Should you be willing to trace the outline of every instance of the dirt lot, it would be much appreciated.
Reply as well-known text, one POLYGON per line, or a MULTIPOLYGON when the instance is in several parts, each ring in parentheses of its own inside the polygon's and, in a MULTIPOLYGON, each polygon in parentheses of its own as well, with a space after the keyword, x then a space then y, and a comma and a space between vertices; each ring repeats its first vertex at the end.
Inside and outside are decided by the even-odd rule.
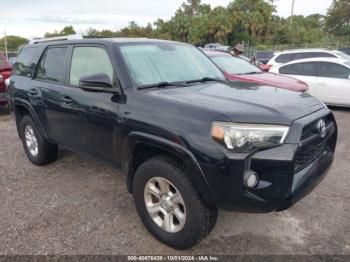
POLYGON ((0 110, 0 254, 216 254, 350 254, 350 110, 338 109, 334 110, 338 122, 340 134, 335 162, 329 175, 311 194, 289 210, 281 213, 261 214, 246 214, 221 211, 215 229, 205 240, 191 250, 181 252, 170 249, 153 238, 142 225, 136 213, 132 198, 127 192, 125 178, 108 166, 93 159, 61 150, 59 160, 45 167, 35 167, 27 160, 17 135, 14 122, 4 109, 0 110))

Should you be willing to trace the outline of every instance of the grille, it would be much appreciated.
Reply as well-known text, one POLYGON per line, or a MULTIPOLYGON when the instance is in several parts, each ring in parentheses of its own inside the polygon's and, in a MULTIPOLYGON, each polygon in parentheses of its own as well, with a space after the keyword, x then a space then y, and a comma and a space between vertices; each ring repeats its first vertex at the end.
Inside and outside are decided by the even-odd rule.
MULTIPOLYGON (((317 131, 316 126, 317 122, 321 119, 318 119, 306 125, 303 129, 302 133, 301 140, 304 140, 318 133, 318 129, 317 131)), ((332 121, 331 115, 329 115, 323 118, 325 120, 327 128, 332 121)))
POLYGON ((296 155, 295 173, 297 173, 311 164, 320 157, 325 149, 327 143, 326 139, 319 144, 307 150, 299 149, 296 155))

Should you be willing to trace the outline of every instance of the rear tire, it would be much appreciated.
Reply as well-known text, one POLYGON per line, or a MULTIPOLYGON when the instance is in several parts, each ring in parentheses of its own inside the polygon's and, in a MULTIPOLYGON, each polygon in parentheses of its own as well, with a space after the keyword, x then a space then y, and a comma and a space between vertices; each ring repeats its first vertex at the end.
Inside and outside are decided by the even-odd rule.
POLYGON ((58 149, 57 145, 51 143, 45 140, 39 131, 35 123, 31 117, 27 115, 22 117, 20 124, 20 128, 19 128, 21 140, 26 154, 29 160, 34 164, 39 166, 55 161, 57 158, 58 153, 58 149))
POLYGON ((207 205, 202 199, 198 191, 193 185, 190 180, 187 171, 181 163, 170 156, 164 155, 161 155, 151 158, 140 165, 135 174, 133 181, 133 193, 136 209, 141 219, 148 230, 160 241, 172 247, 180 250, 190 248, 199 242, 210 233, 216 223, 217 217, 217 208, 207 205), (165 194, 161 188, 170 188, 168 194, 165 194), (171 226, 165 226, 168 220, 171 226), (158 209, 156 211, 152 210, 154 206, 158 209), (173 217, 169 220, 167 214, 173 217), (169 201, 167 203, 167 196, 169 201))

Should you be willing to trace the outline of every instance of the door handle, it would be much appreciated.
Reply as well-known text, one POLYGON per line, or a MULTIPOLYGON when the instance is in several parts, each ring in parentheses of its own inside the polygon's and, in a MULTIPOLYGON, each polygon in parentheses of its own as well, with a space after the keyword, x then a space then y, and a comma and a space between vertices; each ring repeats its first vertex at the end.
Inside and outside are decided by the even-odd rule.
POLYGON ((67 96, 61 96, 61 101, 65 104, 72 104, 72 102, 73 102, 71 97, 67 96))

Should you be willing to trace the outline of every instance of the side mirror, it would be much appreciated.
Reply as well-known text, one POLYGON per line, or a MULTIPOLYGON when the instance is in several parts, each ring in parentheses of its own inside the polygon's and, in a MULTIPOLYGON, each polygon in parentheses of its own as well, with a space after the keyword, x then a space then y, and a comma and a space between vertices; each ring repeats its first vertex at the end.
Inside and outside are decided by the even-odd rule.
POLYGON ((79 80, 79 87, 84 90, 86 91, 95 92, 104 92, 115 93, 119 93, 119 88, 113 88, 113 86, 112 82, 110 78, 107 74, 101 73, 97 73, 99 74, 94 74, 81 77, 79 80))

